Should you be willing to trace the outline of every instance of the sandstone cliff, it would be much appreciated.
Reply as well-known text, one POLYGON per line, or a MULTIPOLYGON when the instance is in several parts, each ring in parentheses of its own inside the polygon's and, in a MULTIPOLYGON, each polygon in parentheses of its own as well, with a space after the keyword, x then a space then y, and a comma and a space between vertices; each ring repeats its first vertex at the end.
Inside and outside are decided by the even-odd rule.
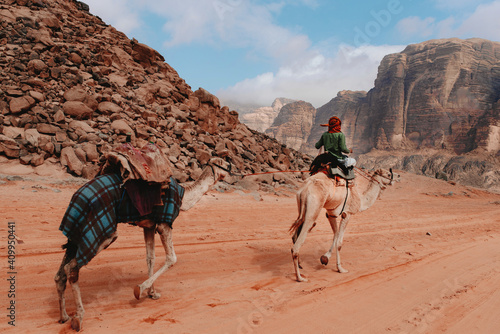
POLYGON ((316 115, 316 110, 310 103, 302 101, 298 101, 292 103, 286 104, 281 110, 271 126, 264 132, 287 146, 296 150, 300 150, 302 146, 306 144, 309 135, 316 115))
POLYGON ((89 7, 79 1, 65 0, 4 0, 0 7, 0 159, 17 159, 24 164, 36 166, 46 163, 62 163, 73 174, 89 178, 96 174, 99 158, 116 144, 125 141, 128 134, 138 148, 149 141, 155 142, 168 156, 173 166, 174 176, 182 182, 195 179, 200 175, 202 166, 213 156, 221 156, 231 160, 242 173, 307 168, 307 156, 283 146, 274 139, 251 130, 238 120, 238 114, 220 105, 218 98, 201 88, 193 92, 189 86, 157 51, 135 40, 130 39, 89 12, 89 7))
POLYGON ((488 188, 500 190, 500 175, 498 158, 500 154, 500 43, 479 39, 443 39, 410 45, 400 53, 388 55, 381 61, 374 88, 367 92, 342 91, 328 103, 319 108, 306 145, 301 148, 305 152, 315 156, 314 145, 325 129, 319 126, 335 114, 343 120, 342 129, 346 136, 348 147, 352 147, 361 164, 369 168, 380 166, 399 168, 432 176, 442 171, 452 179, 471 185, 480 185, 488 188))
POLYGON ((260 107, 255 109, 250 112, 243 114, 240 113, 240 120, 251 129, 264 133, 272 124, 283 106, 290 103, 295 102, 295 100, 284 98, 277 98, 272 103, 271 107, 260 107))
POLYGON ((400 53, 388 55, 381 62, 374 88, 359 102, 357 107, 344 110, 342 116, 346 122, 355 126, 349 129, 354 149, 359 153, 367 152, 374 148, 381 149, 407 149, 444 148, 460 154, 480 148, 495 154, 500 148, 498 137, 498 129, 500 122, 498 103, 500 96, 500 43, 479 39, 448 39, 444 40, 433 40, 418 44, 410 45, 400 53))
POLYGON ((367 93, 363 91, 358 91, 354 92, 350 91, 341 91, 330 101, 328 103, 317 109, 317 111, 313 126, 306 143, 303 148, 303 151, 312 155, 316 155, 318 151, 314 146, 315 144, 320 138, 323 132, 327 130, 327 128, 321 126, 321 124, 327 124, 330 117, 337 116, 342 120, 342 131, 346 136, 346 140, 349 148, 354 142, 354 130, 356 127, 356 119, 351 117, 345 116, 355 113, 360 104, 365 98, 367 93))

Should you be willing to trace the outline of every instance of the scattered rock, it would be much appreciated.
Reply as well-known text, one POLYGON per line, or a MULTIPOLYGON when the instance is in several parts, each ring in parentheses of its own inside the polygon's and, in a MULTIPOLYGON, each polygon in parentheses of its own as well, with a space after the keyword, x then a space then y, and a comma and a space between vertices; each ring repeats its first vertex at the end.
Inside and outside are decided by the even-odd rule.
MULTIPOLYGON (((288 149, 274 139, 250 129, 239 121, 237 113, 222 105, 217 97, 202 88, 193 92, 189 86, 156 50, 135 40, 131 40, 93 15, 78 1, 53 0, 50 6, 38 6, 35 11, 30 7, 35 2, 22 0, 3 3, 2 39, 0 45, 0 73, 4 74, 0 83, 0 154, 28 165, 41 167, 47 160, 65 167, 73 175, 90 178, 98 171, 100 158, 115 146, 126 141, 129 134, 133 145, 140 147, 151 140, 167 154, 175 177, 181 182, 192 181, 201 175, 201 166, 217 155, 231 161, 234 170, 243 173, 260 172, 280 168, 302 169, 309 164, 310 156, 288 149), (30 12, 30 19, 16 20, 30 12)), ((292 179, 284 178, 274 182, 296 182, 292 179)))

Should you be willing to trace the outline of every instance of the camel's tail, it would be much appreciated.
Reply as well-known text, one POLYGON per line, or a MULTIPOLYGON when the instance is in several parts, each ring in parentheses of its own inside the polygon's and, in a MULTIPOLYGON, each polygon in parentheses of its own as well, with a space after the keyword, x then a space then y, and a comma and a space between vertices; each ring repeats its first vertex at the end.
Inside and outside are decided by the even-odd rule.
POLYGON ((305 220, 306 205, 306 201, 300 199, 300 194, 298 194, 297 199, 299 210, 298 218, 296 220, 291 226, 289 229, 289 233, 294 236, 301 228, 305 220))
POLYGON ((304 222, 304 219, 300 217, 290 226, 289 232, 291 235, 295 235, 296 232, 300 229, 304 222))

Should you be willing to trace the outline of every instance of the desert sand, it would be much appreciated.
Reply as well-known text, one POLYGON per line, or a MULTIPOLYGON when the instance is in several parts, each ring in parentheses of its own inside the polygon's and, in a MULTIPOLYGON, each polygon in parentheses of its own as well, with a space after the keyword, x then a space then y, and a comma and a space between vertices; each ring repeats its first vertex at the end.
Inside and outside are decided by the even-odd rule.
MULTIPOLYGON (((287 189, 276 189, 280 195, 237 190, 211 191, 190 211, 182 212, 174 224, 174 241, 178 262, 156 281, 155 287, 162 295, 158 301, 144 297, 137 301, 133 295, 133 287, 147 278, 144 241, 141 228, 120 223, 118 240, 94 258, 80 273, 80 286, 86 312, 82 332, 91 333, 457 333, 498 333, 500 323, 500 195, 400 171, 402 181, 386 189, 374 206, 352 218, 347 228, 342 251, 343 266, 350 271, 342 275, 335 271, 334 260, 326 266, 320 264, 319 258, 331 245, 332 233, 325 215, 321 215, 301 250, 302 273, 310 280, 304 283, 296 282, 290 251, 292 245, 288 229, 296 218, 297 210, 294 192, 287 189)), ((66 174, 47 171, 34 174, 21 165, 0 169, 0 197, 1 227, 0 256, 2 264, 0 291, 2 312, 0 333, 71 333, 70 323, 59 324, 58 298, 53 279, 63 255, 61 246, 66 241, 58 227, 72 194, 82 183, 66 174), (17 239, 15 263, 15 298, 7 297, 10 287, 7 263, 9 222, 13 223, 17 239), (8 324, 9 302, 15 300, 15 327, 8 324)), ((157 235, 157 268, 164 262, 163 251, 157 235)), ((67 288, 68 312, 71 316, 75 311, 71 290, 67 288)))

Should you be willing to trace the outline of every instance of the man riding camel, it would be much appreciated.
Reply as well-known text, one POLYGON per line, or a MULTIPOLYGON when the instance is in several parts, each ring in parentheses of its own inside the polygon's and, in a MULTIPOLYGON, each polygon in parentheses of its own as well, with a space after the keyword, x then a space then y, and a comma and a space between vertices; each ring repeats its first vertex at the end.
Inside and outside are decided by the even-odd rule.
POLYGON ((321 124, 321 126, 328 126, 328 131, 323 133, 320 139, 314 146, 318 149, 324 147, 325 153, 321 154, 313 161, 311 170, 314 171, 316 166, 329 163, 331 167, 338 167, 347 175, 350 168, 354 167, 356 163, 355 159, 344 154, 352 153, 352 149, 347 149, 345 136, 341 131, 341 121, 338 117, 334 116, 329 119, 328 124, 321 124))

